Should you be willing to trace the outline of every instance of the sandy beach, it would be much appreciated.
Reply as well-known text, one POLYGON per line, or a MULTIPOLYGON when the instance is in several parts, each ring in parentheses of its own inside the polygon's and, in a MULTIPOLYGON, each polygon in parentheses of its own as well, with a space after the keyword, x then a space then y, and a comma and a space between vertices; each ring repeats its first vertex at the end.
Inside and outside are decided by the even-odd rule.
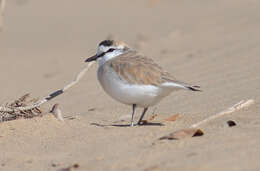
MULTIPOLYGON (((66 92, 41 107, 46 114, 55 103, 59 103, 65 122, 58 121, 51 113, 29 119, 21 119, 0 123, 0 170, 7 171, 25 170, 32 171, 106 170, 166 171, 170 170, 185 171, 260 171, 260 164, 258 160, 260 156, 260 55, 260 40, 259 31, 260 1, 254 0, 209 1, 203 0, 145 0, 79 1, 47 0, 43 1, 21 0, 9 0, 6 4, 2 30, 0 34, 0 75, 1 79, 0 100, 2 105, 12 101, 27 93, 36 98, 43 97, 71 82, 80 70, 86 66, 85 59, 96 53, 98 43, 107 38, 121 40, 154 60, 178 79, 201 86, 203 92, 178 91, 165 98, 156 107, 151 107, 145 117, 147 119, 156 114, 150 125, 132 127, 120 126, 130 124, 131 107, 119 103, 108 96, 99 84, 96 74, 98 65, 93 65, 78 84, 66 92), (224 110, 242 100, 254 99, 255 104, 200 126, 205 135, 181 140, 157 140, 161 137, 177 130, 182 129, 224 110), (180 117, 173 121, 164 121, 177 113, 180 117), (235 121, 237 125, 233 127, 227 127, 227 120, 235 121)), ((138 108, 135 120, 139 118, 142 110, 138 108)))

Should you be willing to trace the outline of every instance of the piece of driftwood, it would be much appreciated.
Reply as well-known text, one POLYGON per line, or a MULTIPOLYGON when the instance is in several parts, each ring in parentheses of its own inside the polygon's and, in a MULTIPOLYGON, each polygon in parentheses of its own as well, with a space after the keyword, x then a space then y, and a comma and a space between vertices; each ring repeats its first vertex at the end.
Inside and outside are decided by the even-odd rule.
POLYGON ((230 114, 241 109, 249 106, 253 104, 254 102, 253 98, 248 100, 242 100, 231 107, 223 111, 209 117, 192 125, 191 124, 191 128, 195 128, 201 125, 210 121, 218 118, 224 115, 230 114))
POLYGON ((86 72, 94 62, 91 62, 81 70, 77 75, 74 81, 73 81, 67 85, 63 88, 58 90, 43 98, 34 102, 31 104, 26 103, 26 100, 25 100, 27 97, 23 97, 10 104, 8 104, 4 106, 0 106, 0 117, 6 114, 10 114, 15 116, 20 114, 21 113, 29 111, 33 111, 39 109, 38 107, 54 98, 63 93, 76 84, 77 84, 86 72), (22 104, 19 103, 23 102, 22 103, 22 104), (15 104, 17 105, 14 105, 15 104))
MULTIPOLYGON (((178 140, 191 137, 197 136, 201 136, 204 134, 202 130, 198 128, 201 126, 201 125, 218 118, 225 115, 230 114, 241 109, 249 106, 253 104, 254 102, 253 98, 248 100, 243 100, 237 103, 231 107, 223 111, 209 117, 190 126, 190 127, 178 130, 171 133, 165 136, 159 138, 159 140, 166 140, 164 139, 171 140, 178 140)), ((228 124, 231 128, 231 126, 235 126, 236 124, 234 121, 230 122, 229 120, 228 124)))

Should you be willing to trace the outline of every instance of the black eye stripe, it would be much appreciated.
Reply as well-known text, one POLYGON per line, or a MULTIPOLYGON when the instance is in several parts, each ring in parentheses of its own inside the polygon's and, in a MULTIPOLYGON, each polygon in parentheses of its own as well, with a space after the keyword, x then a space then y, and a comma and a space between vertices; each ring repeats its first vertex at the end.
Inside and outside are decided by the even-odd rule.
POLYGON ((113 52, 115 49, 114 48, 110 48, 108 51, 104 52, 97 56, 99 59, 99 57, 103 57, 106 53, 113 52))
POLYGON ((113 52, 115 49, 114 48, 110 48, 107 52, 113 52))

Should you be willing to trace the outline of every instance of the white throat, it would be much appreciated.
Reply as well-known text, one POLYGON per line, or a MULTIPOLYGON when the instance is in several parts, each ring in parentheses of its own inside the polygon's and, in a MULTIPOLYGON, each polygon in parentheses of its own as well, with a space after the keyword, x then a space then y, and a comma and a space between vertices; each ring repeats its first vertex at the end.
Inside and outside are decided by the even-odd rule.
POLYGON ((111 59, 124 53, 120 50, 115 50, 115 51, 107 53, 102 57, 101 57, 97 60, 99 65, 100 66, 101 66, 106 62, 111 59))

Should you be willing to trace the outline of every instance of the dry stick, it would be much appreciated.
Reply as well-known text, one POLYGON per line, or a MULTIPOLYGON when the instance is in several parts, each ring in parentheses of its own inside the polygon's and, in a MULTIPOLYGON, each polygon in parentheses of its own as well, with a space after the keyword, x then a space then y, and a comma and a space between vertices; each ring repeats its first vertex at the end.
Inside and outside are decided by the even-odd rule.
POLYGON ((187 128, 181 129, 160 138, 156 140, 158 140, 169 139, 167 140, 178 139, 183 139, 188 137, 199 136, 203 135, 204 133, 198 127, 203 124, 208 122, 225 115, 228 114, 230 114, 236 111, 249 106, 254 103, 254 100, 252 99, 248 99, 250 100, 243 100, 239 102, 231 107, 221 112, 207 118, 194 124, 187 128))
POLYGON ((54 92, 40 100, 39 100, 31 105, 30 106, 20 107, 12 108, 1 106, 0 107, 0 112, 13 112, 29 110, 34 108, 38 107, 44 103, 54 98, 63 93, 67 90, 73 86, 77 83, 79 82, 79 81, 85 73, 90 67, 94 62, 89 62, 87 66, 80 71, 80 72, 76 77, 76 79, 69 84, 67 85, 63 88, 54 92))
POLYGON ((227 114, 230 114, 245 107, 247 107, 254 103, 254 100, 252 99, 248 99, 250 100, 243 100, 239 102, 231 107, 221 112, 207 118, 201 121, 190 126, 190 128, 195 128, 207 122, 215 119, 227 114))
POLYGON ((6 4, 6 1, 5 0, 1 0, 0 3, 0 32, 3 28, 3 20, 4 12, 6 4))

